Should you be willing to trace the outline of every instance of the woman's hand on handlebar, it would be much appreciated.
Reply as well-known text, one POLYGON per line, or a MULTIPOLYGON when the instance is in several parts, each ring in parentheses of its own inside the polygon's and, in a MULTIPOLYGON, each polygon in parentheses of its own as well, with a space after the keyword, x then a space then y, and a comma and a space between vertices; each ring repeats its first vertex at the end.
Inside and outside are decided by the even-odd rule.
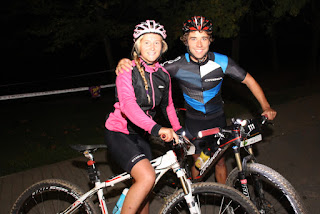
POLYGON ((169 128, 163 127, 159 130, 159 134, 162 140, 166 142, 169 142, 173 140, 174 138, 174 144, 177 144, 179 142, 179 138, 177 134, 176 134, 172 128, 169 128))
POLYGON ((277 113, 275 110, 270 107, 266 109, 264 109, 264 111, 261 115, 265 116, 265 118, 266 116, 268 120, 272 120, 276 117, 277 113))
POLYGON ((116 75, 118 75, 120 71, 121 74, 123 71, 127 71, 128 72, 132 70, 133 68, 133 66, 131 60, 126 58, 124 58, 119 61, 115 71, 116 75))

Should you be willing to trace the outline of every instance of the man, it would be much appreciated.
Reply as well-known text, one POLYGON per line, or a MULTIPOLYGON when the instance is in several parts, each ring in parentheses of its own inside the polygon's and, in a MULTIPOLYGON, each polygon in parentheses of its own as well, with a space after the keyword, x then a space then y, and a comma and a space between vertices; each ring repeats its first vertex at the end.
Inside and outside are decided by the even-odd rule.
MULTIPOLYGON (((185 129, 189 138, 194 138, 200 130, 216 127, 226 127, 226 121, 223 109, 223 101, 221 95, 221 87, 224 76, 227 75, 240 82, 246 85, 251 91, 260 104, 263 111, 262 115, 266 115, 270 121, 276 117, 276 111, 271 108, 260 86, 251 75, 238 66, 232 59, 224 55, 213 52, 209 52, 209 47, 212 40, 212 22, 201 16, 194 16, 184 22, 183 29, 183 36, 180 38, 186 46, 187 50, 186 54, 178 57, 174 60, 165 62, 164 66, 173 78, 177 79, 182 90, 185 101, 186 111, 185 129)), ((215 174, 217 182, 221 183, 225 183, 227 176, 227 171, 224 158, 221 158, 215 167, 215 174)), ((193 141, 196 147, 196 153, 193 158, 196 160, 203 149, 214 142, 211 138, 193 141)), ((122 69, 127 70, 132 69, 131 62, 127 59, 122 59, 117 66, 116 73, 120 72, 122 69)), ((193 179, 198 176, 199 172, 193 165, 192 170, 193 179)))

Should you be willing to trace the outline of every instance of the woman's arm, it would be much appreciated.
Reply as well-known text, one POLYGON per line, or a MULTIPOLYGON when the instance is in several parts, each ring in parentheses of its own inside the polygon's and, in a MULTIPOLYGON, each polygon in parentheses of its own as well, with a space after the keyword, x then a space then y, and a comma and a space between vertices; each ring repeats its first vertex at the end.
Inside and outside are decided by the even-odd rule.
POLYGON ((161 127, 160 125, 159 125, 153 120, 148 116, 145 113, 140 107, 136 101, 134 90, 132 83, 132 72, 125 72, 119 74, 116 79, 116 84, 118 96, 120 107, 121 112, 123 112, 128 119, 136 125, 153 135, 158 135, 158 133, 152 133, 152 128, 157 128, 158 132, 161 127))

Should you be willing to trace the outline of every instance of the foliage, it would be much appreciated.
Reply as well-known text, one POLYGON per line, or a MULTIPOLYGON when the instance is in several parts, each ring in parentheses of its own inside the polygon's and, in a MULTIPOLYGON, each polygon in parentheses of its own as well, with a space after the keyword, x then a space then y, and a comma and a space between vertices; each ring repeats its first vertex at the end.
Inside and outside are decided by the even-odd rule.
POLYGON ((305 5, 309 0, 263 0, 261 1, 253 1, 251 6, 250 11, 251 16, 258 18, 260 20, 264 27, 266 34, 270 36, 276 36, 276 25, 280 22, 291 18, 297 16, 305 5))
POLYGON ((29 0, 31 9, 30 13, 32 13, 34 17, 30 32, 38 36, 47 37, 49 42, 47 51, 55 52, 69 46, 73 46, 78 47, 81 51, 81 57, 85 57, 99 45, 102 45, 104 37, 114 38, 123 35, 127 25, 119 23, 115 25, 117 22, 113 13, 111 12, 113 7, 120 2, 116 0, 112 1, 99 1, 81 0, 67 1, 57 0, 53 1, 29 0))
POLYGON ((273 0, 274 4, 272 7, 272 13, 275 18, 279 18, 288 15, 293 16, 297 16, 302 8, 303 8, 308 0, 273 0))
POLYGON ((187 7, 187 11, 195 11, 192 13, 201 14, 207 17, 213 21, 214 29, 214 35, 223 38, 232 38, 238 35, 240 29, 239 24, 242 19, 248 11, 250 6, 251 1, 233 0, 211 0, 209 1, 201 0, 199 1, 190 1, 187 7))
POLYGON ((240 26, 246 16, 249 15, 261 21, 266 31, 270 35, 274 35, 275 31, 274 27, 279 21, 288 17, 297 15, 308 0, 264 0, 258 1, 246 0, 192 0, 188 1, 180 0, 171 1, 167 0, 160 1, 156 0, 145 1, 141 0, 132 1, 128 0, 53 0, 49 1, 41 0, 28 0, 17 3, 16 7, 20 8, 19 13, 28 13, 28 32, 40 38, 44 38, 47 43, 46 51, 53 53, 58 52, 71 47, 76 49, 79 53, 79 57, 82 58, 92 55, 100 48, 105 47, 105 53, 108 59, 122 48, 129 51, 132 44, 132 31, 135 25, 139 22, 148 19, 155 19, 164 25, 169 35, 167 41, 170 47, 175 47, 181 34, 181 28, 183 21, 195 15, 201 15, 213 20, 214 26, 214 36, 222 38, 234 38, 240 33, 240 26))

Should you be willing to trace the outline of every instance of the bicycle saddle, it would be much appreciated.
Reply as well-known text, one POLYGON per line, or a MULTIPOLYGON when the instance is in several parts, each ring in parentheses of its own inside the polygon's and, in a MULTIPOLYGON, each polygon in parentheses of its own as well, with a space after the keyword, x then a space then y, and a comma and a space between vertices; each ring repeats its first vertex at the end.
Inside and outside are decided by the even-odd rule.
POLYGON ((87 150, 90 150, 88 151, 93 152, 100 148, 107 148, 107 145, 103 144, 91 145, 73 144, 75 145, 70 145, 71 148, 79 152, 83 152, 87 150))

